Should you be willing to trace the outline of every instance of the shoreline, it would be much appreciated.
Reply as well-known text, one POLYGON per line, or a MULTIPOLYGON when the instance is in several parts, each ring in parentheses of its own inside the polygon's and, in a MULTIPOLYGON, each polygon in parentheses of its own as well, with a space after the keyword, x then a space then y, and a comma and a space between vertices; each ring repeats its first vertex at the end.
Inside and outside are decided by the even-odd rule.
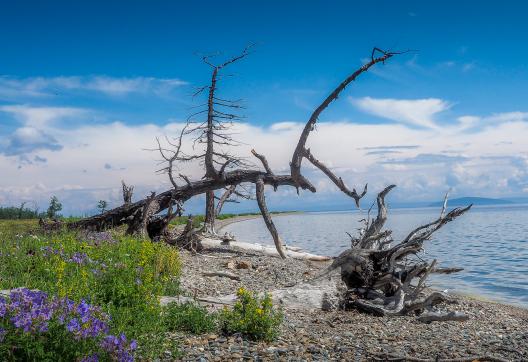
MULTIPOLYGON (((230 218, 220 220, 216 220, 216 227, 218 231, 222 230, 222 229, 231 224, 263 217, 259 214, 255 214, 253 215, 245 215, 237 216, 230 218)), ((302 211, 292 211, 290 212, 271 213, 271 216, 274 218, 278 216, 283 216, 299 214, 305 213, 302 211)))
MULTIPOLYGON (((462 291, 454 290, 449 290, 450 293, 461 297, 468 298, 489 303, 494 303, 498 304, 517 308, 528 311, 528 305, 524 305, 512 302, 513 303, 508 303, 507 301, 497 298, 496 299, 490 296, 483 295, 474 293, 466 293, 462 291)), ((243 216, 237 216, 232 218, 216 221, 221 226, 218 226, 218 231, 219 231, 227 226, 232 224, 249 220, 262 217, 259 215, 245 215, 243 216)), ((273 217, 290 215, 297 214, 301 214, 305 212, 300 211, 295 212, 286 212, 282 213, 272 214, 273 217)), ((432 289, 440 290, 440 287, 434 288, 432 289)), ((274 246, 270 242, 269 246, 274 246)), ((333 258, 336 256, 331 256, 329 257, 333 258)))
MULTIPOLYGON (((484 361, 488 359, 474 357, 484 355, 502 360, 528 360, 528 310, 518 307, 490 301, 484 301, 465 296, 455 295, 458 303, 448 308, 465 312, 470 320, 463 322, 437 322, 426 324, 417 321, 414 316, 380 317, 355 311, 332 310, 328 311, 287 308, 283 310, 285 316, 280 337, 271 343, 248 341, 240 337, 227 337, 214 335, 202 336, 181 335, 176 337, 180 343, 188 361, 202 359, 214 361, 238 360, 354 360, 359 361, 372 360, 381 356, 404 356, 408 358, 420 358, 426 361, 449 358, 471 358, 484 361)), ((200 298, 218 298, 233 294, 241 287, 258 292, 268 292, 291 287, 297 283, 308 282, 327 266, 329 262, 316 262, 267 256, 253 252, 245 252, 232 247, 216 247, 195 255, 185 251, 181 252, 183 269, 181 287, 187 294, 200 298), (205 275, 210 272, 227 272, 237 275, 239 280, 205 275), (228 262, 246 262, 248 267, 244 269, 229 269, 228 262)), ((339 281, 339 276, 334 274, 333 279, 339 281)))

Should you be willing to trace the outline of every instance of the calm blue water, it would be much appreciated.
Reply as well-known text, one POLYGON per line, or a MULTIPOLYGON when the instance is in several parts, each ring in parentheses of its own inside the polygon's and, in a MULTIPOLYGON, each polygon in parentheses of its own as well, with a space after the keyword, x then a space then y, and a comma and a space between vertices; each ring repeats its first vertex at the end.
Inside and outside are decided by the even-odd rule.
MULTIPOLYGON (((431 259, 436 258, 441 266, 458 266, 466 268, 462 272, 445 276, 437 275, 432 278, 432 286, 464 294, 479 295, 489 299, 528 307, 528 204, 511 206, 475 207, 464 215, 437 232, 432 240, 425 242, 425 257, 431 259)), ((289 245, 298 246, 314 253, 334 256, 350 246, 346 232, 353 234, 360 225, 357 221, 365 216, 359 212, 349 212, 305 213, 275 217, 274 220, 283 240, 289 245)), ((419 209, 390 209, 387 227, 393 229, 395 240, 400 240, 416 226, 438 218, 439 208, 423 208, 419 209)), ((233 232, 239 240, 265 244, 273 244, 262 218, 258 218, 229 225, 221 231, 233 232)))

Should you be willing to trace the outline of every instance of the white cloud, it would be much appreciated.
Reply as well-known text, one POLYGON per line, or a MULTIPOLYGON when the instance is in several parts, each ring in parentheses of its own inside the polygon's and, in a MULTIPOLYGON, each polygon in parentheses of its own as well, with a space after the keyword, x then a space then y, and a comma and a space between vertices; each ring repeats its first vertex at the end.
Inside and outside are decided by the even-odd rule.
POLYGON ((484 117, 468 115, 459 117, 457 118, 458 122, 457 126, 462 132, 463 130, 478 129, 488 127, 494 127, 501 123, 520 122, 528 122, 528 112, 506 112, 502 113, 497 113, 489 115, 484 117))
POLYGON ((115 78, 103 76, 97 76, 85 82, 78 88, 84 88, 90 90, 102 92, 111 95, 122 95, 135 92, 144 93, 151 91, 155 93, 160 93, 167 92, 174 88, 187 84, 187 82, 177 79, 162 79, 150 77, 124 78, 115 78))
POLYGON ((367 97, 361 98, 349 98, 350 102, 362 111, 384 118, 396 121, 404 124, 421 127, 430 128, 437 128, 435 121, 435 115, 450 108, 450 104, 444 100, 436 98, 418 99, 392 99, 388 98, 382 99, 367 97))
MULTIPOLYGON (((307 145, 315 156, 337 172, 350 187, 360 187, 368 181, 372 193, 390 183, 398 183, 399 189, 394 198, 417 201, 440 198, 449 186, 455 187, 453 197, 469 195, 501 196, 521 194, 528 184, 528 156, 525 144, 528 125, 517 112, 486 117, 503 120, 471 133, 461 133, 457 127, 445 128, 440 131, 430 128, 413 128, 398 123, 370 125, 341 122, 320 123, 309 139, 307 145), (382 151, 388 149, 400 152, 396 154, 367 154, 375 150, 382 151), (395 158, 400 162, 386 163, 395 158)), ((27 150, 27 160, 44 159, 48 161, 27 163, 20 170, 17 158, 0 155, 0 202, 17 203, 22 200, 34 200, 45 204, 52 193, 60 195, 69 211, 90 212, 100 198, 119 203, 119 189, 121 178, 136 186, 136 197, 144 197, 150 190, 161 191, 169 185, 166 176, 157 174, 159 155, 144 150, 154 146, 156 136, 176 135, 182 124, 174 121, 163 126, 149 124, 132 126, 119 122, 95 125, 86 124, 75 128, 61 128, 48 121, 45 132, 53 136, 62 149, 27 150)), ((237 138, 245 144, 235 149, 236 154, 249 157, 251 147, 265 155, 276 173, 289 172, 289 163, 303 123, 285 122, 261 128, 250 124, 236 124, 237 138)), ((336 187, 329 183, 321 172, 315 169, 305 160, 303 166, 307 175, 319 188, 317 197, 343 199, 336 187)), ((294 190, 282 187, 274 197, 282 198, 281 204, 298 202, 294 190)), ((201 167, 195 164, 185 164, 181 171, 197 180, 201 175, 201 167)), ((28 130, 26 135, 28 139, 37 135, 28 130)))
POLYGON ((22 155, 40 150, 44 150, 57 151, 63 148, 54 137, 41 130, 31 127, 22 127, 15 130, 15 132, 7 138, 5 142, 0 143, 0 154, 2 153, 7 156, 22 155))

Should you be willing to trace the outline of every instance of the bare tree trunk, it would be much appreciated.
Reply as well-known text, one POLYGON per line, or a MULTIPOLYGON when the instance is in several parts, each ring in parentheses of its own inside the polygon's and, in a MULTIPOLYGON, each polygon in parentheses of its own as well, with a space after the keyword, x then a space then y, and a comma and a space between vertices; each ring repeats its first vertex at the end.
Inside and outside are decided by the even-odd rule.
POLYGON ((200 236, 199 238, 197 234, 198 230, 193 228, 193 217, 189 214, 186 225, 184 229, 180 235, 176 238, 172 240, 168 240, 168 243, 193 252, 201 251, 203 248, 200 236))
POLYGON ((264 189, 264 184, 263 179, 259 178, 256 183, 256 195, 258 204, 266 225, 271 234, 278 253, 284 259, 287 257, 283 249, 282 241, 279 235, 267 208, 265 200, 264 189))
POLYGON ((148 236, 148 231, 147 227, 151 219, 160 209, 160 205, 156 197, 155 192, 152 192, 150 196, 147 199, 143 207, 144 208, 137 209, 130 219, 126 233, 130 235, 135 235, 139 237, 144 238, 148 236))
POLYGON ((206 194, 206 206, 204 224, 202 230, 205 233, 212 234, 216 234, 215 225, 215 198, 214 191, 208 191, 206 194))

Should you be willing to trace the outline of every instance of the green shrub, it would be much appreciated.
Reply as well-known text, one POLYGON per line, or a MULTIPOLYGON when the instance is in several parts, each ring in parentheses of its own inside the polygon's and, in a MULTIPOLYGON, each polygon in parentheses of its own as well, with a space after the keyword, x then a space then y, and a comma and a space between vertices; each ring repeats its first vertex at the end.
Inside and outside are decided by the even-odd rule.
POLYGON ((194 303, 187 302, 182 304, 174 303, 170 303, 166 308, 164 312, 164 320, 168 330, 171 331, 185 331, 194 334, 201 334, 214 331, 217 327, 216 322, 216 315, 208 312, 205 307, 203 307, 194 303))
POLYGON ((272 303, 271 295, 267 294, 261 299, 258 295, 240 287, 237 293, 237 300, 232 309, 224 308, 220 314, 221 327, 224 333, 229 334, 240 333, 250 339, 257 340, 272 341, 278 336, 283 317, 282 311, 275 309, 272 303))

